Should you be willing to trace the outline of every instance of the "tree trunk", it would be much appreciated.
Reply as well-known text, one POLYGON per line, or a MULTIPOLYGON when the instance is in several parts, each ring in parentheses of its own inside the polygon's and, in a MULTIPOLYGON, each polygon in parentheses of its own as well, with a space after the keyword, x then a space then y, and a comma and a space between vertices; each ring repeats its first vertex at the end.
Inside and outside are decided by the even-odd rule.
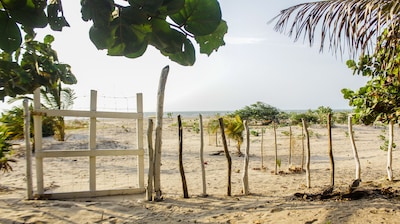
POLYGON ((393 131, 394 127, 394 123, 395 122, 391 121, 389 123, 389 139, 388 146, 387 163, 387 167, 388 179, 389 181, 393 181, 392 163, 392 159, 393 143, 394 134, 393 131))
POLYGON ((353 131, 352 126, 352 115, 349 115, 348 120, 348 127, 349 135, 352 147, 354 159, 355 159, 356 166, 355 173, 355 179, 357 180, 361 180, 360 176, 361 172, 361 168, 359 159, 357 149, 355 144, 353 131))
POLYGON ((158 88, 157 101, 157 119, 156 124, 157 122, 155 133, 156 131, 155 141, 154 164, 154 183, 155 197, 155 201, 162 201, 163 199, 161 189, 160 173, 161 167, 161 162, 162 140, 162 132, 163 116, 164 98, 165 86, 169 71, 169 66, 167 66, 162 69, 158 88))
POLYGON ((275 165, 274 174, 277 175, 278 171, 277 173, 278 165, 278 157, 277 142, 276 127, 275 121, 273 124, 274 132, 274 140, 275 156, 275 165))
POLYGON ((224 128, 223 118, 219 118, 219 122, 221 133, 222 140, 225 154, 227 160, 228 168, 227 188, 227 196, 231 196, 231 179, 232 167, 232 163, 228 148, 227 144, 226 139, 224 128))
POLYGON ((302 118, 303 129, 304 129, 307 142, 307 148, 306 165, 306 176, 307 188, 310 188, 311 186, 310 169, 310 142, 308 129, 306 121, 303 119, 302 118))
POLYGON ((207 196, 206 189, 206 177, 205 172, 204 155, 204 138, 203 125, 203 121, 202 116, 203 115, 199 114, 199 119, 200 137, 200 159, 202 178, 202 196, 205 197, 207 196))
POLYGON ((333 188, 334 184, 334 181, 335 167, 333 153, 332 144, 332 140, 331 123, 331 115, 330 112, 327 116, 327 120, 328 136, 328 153, 330 160, 331 169, 330 172, 331 179, 330 183, 333 188))
POLYGON ((248 173, 249 157, 250 139, 250 133, 247 120, 244 121, 244 126, 246 133, 246 148, 244 158, 243 172, 242 179, 243 189, 243 193, 244 195, 248 195, 249 194, 249 190, 248 173))
POLYGON ((183 164, 183 142, 183 130, 182 126, 181 117, 182 116, 178 115, 178 127, 179 145, 179 169, 181 177, 182 182, 183 194, 184 198, 189 198, 187 186, 184 169, 183 164))
POLYGON ((148 123, 147 138, 148 145, 149 163, 148 178, 147 195, 147 199, 148 201, 152 201, 153 199, 153 193, 154 171, 153 167, 154 161, 154 154, 152 138, 153 130, 153 125, 154 127, 153 121, 152 119, 148 119, 148 123))

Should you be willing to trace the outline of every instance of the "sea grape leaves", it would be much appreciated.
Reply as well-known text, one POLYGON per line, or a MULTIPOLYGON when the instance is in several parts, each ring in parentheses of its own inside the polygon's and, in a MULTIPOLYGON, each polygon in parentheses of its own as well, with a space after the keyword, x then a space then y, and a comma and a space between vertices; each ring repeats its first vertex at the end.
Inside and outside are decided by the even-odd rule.
MULTIPOLYGON (((195 61, 195 49, 193 44, 198 44, 201 53, 209 55, 225 44, 223 38, 227 30, 226 22, 222 20, 220 5, 217 0, 128 0, 126 4, 120 6, 116 0, 81 0, 81 12, 83 21, 92 21, 93 25, 88 32, 90 39, 98 49, 106 49, 109 55, 133 58, 139 57, 144 54, 148 45, 153 45, 164 55, 176 62, 183 65, 193 65, 195 61), (162 20, 167 23, 169 31, 165 30, 165 24, 153 20, 162 20), (165 37, 159 33, 166 33, 165 37)), ((0 5, 0 11, 2 15, 0 19, 0 49, 7 51, 15 51, 21 43, 19 40, 22 35, 19 26, 32 29, 37 28, 42 28, 49 25, 51 29, 58 31, 69 25, 64 15, 61 0, 10 0, 5 2, 10 2, 14 3, 0 5), (5 28, 6 21, 13 28, 5 28), (8 15, 6 20, 4 16, 8 15)))
POLYGON ((106 49, 109 56, 123 56, 131 58, 135 58, 144 55, 148 45, 152 45, 159 50, 161 54, 182 65, 189 66, 195 64, 195 49, 193 45, 192 40, 196 42, 200 48, 200 52, 209 55, 225 44, 223 38, 227 30, 226 22, 221 19, 221 12, 219 4, 217 0, 210 0, 206 1, 200 0, 129 0, 130 6, 116 6, 114 11, 109 7, 111 0, 81 0, 82 8, 82 16, 83 20, 88 21, 92 20, 93 24, 89 32, 90 38, 98 49, 106 49))
POLYGON ((17 25, 13 19, 8 17, 7 13, 4 11, 0 11, 0 48, 7 52, 11 52, 17 50, 20 46, 22 42, 20 31, 17 25))
POLYGON ((218 1, 191 0, 186 0, 184 6, 178 13, 171 15, 171 19, 180 26, 185 28, 185 30, 195 35, 203 36, 212 33, 219 25, 221 21, 221 13, 218 1))
POLYGON ((217 28, 213 33, 203 36, 198 36, 195 38, 197 42, 200 46, 200 53, 204 53, 205 54, 210 55, 214 50, 217 51, 219 47, 225 45, 224 39, 223 38, 226 33, 227 33, 228 27, 226 22, 222 20, 220 24, 217 28))

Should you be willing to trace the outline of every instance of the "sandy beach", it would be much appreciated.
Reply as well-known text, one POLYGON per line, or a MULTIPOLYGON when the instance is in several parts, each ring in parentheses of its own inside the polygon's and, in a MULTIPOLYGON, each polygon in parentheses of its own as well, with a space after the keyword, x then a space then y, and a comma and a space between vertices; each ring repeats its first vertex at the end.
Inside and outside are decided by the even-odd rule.
MULTIPOLYGON (((335 186, 330 198, 321 198, 321 193, 330 183, 330 164, 328 154, 328 135, 326 127, 310 126, 311 170, 311 188, 306 188, 306 172, 290 171, 301 166, 302 150, 301 127, 292 127, 293 137, 291 143, 287 134, 290 127, 279 127, 277 131, 278 157, 281 162, 278 175, 274 174, 274 136, 272 128, 267 128, 263 138, 263 158, 261 154, 261 135, 250 137, 249 185, 250 195, 242 195, 243 158, 235 155, 236 148, 233 140, 228 141, 232 159, 232 196, 227 196, 227 162, 223 153, 216 153, 223 150, 220 138, 215 141, 215 136, 204 132, 204 159, 208 197, 203 197, 200 157, 200 135, 193 130, 192 125, 196 118, 182 118, 186 125, 183 130, 183 159, 189 198, 183 198, 182 184, 178 166, 178 130, 176 118, 165 118, 163 127, 161 179, 161 188, 164 200, 160 202, 148 202, 144 194, 60 200, 26 200, 26 183, 25 148, 22 142, 16 147, 12 172, 0 174, 0 223, 169 223, 360 223, 400 223, 400 208, 399 155, 397 147, 393 153, 394 182, 386 181, 387 152, 380 149, 383 142, 379 135, 387 136, 387 129, 382 126, 354 126, 355 140, 361 164, 361 185, 353 191, 358 193, 348 197, 349 186, 355 178, 355 163, 346 125, 337 125, 332 129, 333 149, 335 164, 335 186), (292 150, 292 161, 289 165, 289 150, 291 144, 292 150)), ((80 163, 81 159, 71 158, 45 160, 45 189, 52 192, 79 191, 87 187, 87 168, 80 163)), ((135 124, 118 120, 98 120, 97 145, 99 149, 123 149, 134 143, 135 124)), ((118 188, 128 183, 136 182, 128 165, 135 163, 134 159, 121 157, 99 158, 98 189, 118 188)), ((57 142, 51 137, 44 138, 42 148, 55 150, 64 148, 77 149, 86 149, 88 144, 88 127, 82 124, 80 128, 67 129, 67 138, 65 142, 57 142)), ((146 148, 145 161, 145 181, 147 184, 148 157, 146 148)), ((399 142, 399 127, 395 127, 395 143, 399 142)), ((261 127, 249 127, 261 134, 261 127)), ((243 153, 247 144, 242 144, 243 153)))

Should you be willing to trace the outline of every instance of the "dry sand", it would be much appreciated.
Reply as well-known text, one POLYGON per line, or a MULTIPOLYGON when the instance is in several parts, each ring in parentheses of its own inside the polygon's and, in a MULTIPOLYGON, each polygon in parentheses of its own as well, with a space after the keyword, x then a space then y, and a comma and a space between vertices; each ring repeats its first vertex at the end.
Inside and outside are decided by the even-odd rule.
MULTIPOLYGON (((400 223, 399 170, 399 155, 397 150, 394 151, 393 161, 395 182, 386 181, 386 152, 379 149, 383 142, 378 136, 388 134, 384 127, 376 127, 354 126, 355 138, 361 164, 361 174, 362 182, 357 190, 362 198, 350 200, 339 196, 346 193, 355 176, 355 164, 346 125, 338 125, 333 128, 333 148, 336 168, 334 193, 338 196, 333 199, 322 200, 314 195, 321 192, 330 182, 330 170, 327 130, 317 126, 310 127, 311 139, 311 189, 306 188, 306 177, 304 172, 290 172, 288 163, 289 137, 284 134, 288 132, 288 127, 277 128, 278 156, 281 161, 280 174, 274 176, 274 148, 273 131, 268 128, 264 136, 264 155, 263 162, 266 169, 261 169, 261 136, 251 136, 249 173, 250 195, 242 195, 242 187, 243 157, 234 156, 235 144, 231 139, 229 148, 232 153, 232 196, 226 196, 227 188, 227 163, 224 155, 210 155, 223 149, 220 142, 217 147, 211 135, 205 134, 204 156, 208 197, 201 197, 202 191, 201 173, 199 156, 200 136, 191 129, 195 118, 183 119, 184 123, 190 124, 183 129, 183 160, 190 199, 183 199, 181 178, 178 167, 178 130, 175 120, 165 119, 163 130, 161 190, 165 201, 159 202, 147 202, 144 194, 68 200, 26 200, 25 158, 23 145, 17 150, 17 163, 13 164, 14 172, 0 174, 0 223, 400 223)), ((87 185, 87 168, 79 164, 81 159, 63 158, 46 161, 45 166, 45 188, 50 191, 76 191, 87 185)), ((98 120, 98 148, 128 148, 130 144, 135 144, 135 131, 134 124, 121 121, 98 120)), ((105 188, 124 185, 124 181, 136 181, 128 176, 130 171, 126 166, 131 163, 129 159, 112 157, 101 161, 98 185, 105 188)), ((50 138, 44 138, 44 149, 59 149, 63 147, 74 149, 87 148, 87 128, 67 130, 67 140, 63 143, 57 142, 50 138)), ((293 153, 292 166, 300 167, 302 144, 300 137, 302 130, 298 127, 293 127, 293 153)), ((251 127, 251 130, 260 130, 260 127, 251 127)), ((146 155, 146 178, 148 164, 146 155)), ((400 133, 397 126, 394 134, 400 133)), ((244 153, 245 143, 241 148, 244 153)), ((396 137, 395 142, 400 142, 396 137)))

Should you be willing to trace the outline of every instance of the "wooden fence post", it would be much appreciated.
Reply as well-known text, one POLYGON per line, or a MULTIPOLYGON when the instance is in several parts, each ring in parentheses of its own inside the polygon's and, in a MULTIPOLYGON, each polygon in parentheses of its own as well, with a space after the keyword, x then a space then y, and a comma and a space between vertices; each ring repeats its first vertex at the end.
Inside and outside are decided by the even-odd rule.
POLYGON ((332 142, 332 138, 331 121, 331 115, 332 114, 328 113, 327 118, 328 137, 328 153, 330 160, 331 169, 330 172, 331 180, 330 182, 332 187, 334 186, 334 182, 335 176, 334 178, 335 171, 335 167, 333 153, 332 142))
POLYGON ((352 126, 352 115, 349 115, 348 118, 348 125, 349 135, 351 143, 353 154, 355 161, 356 165, 355 180, 360 180, 360 178, 361 168, 359 159, 357 149, 355 144, 353 131, 352 126))
POLYGON ((137 148, 143 152, 138 157, 137 170, 138 168, 138 182, 139 188, 145 189, 144 178, 144 172, 145 174, 144 167, 144 142, 143 119, 143 95, 142 93, 138 93, 136 94, 137 104, 137 113, 140 114, 139 118, 137 119, 136 126, 137 130, 136 134, 137 142, 137 148))
POLYGON ((276 123, 274 121, 273 125, 274 135, 274 140, 275 156, 275 165, 274 174, 276 175, 278 174, 277 169, 278 171, 278 156, 277 141, 276 127, 276 123))
MULTIPOLYGON (((43 157, 37 155, 39 154, 43 151, 42 148, 42 116, 39 114, 35 113, 33 114, 34 126, 34 141, 36 169, 37 194, 41 196, 44 192, 43 166, 43 157)), ((37 88, 34 92, 34 105, 33 103, 34 112, 40 109, 41 109, 40 94, 40 88, 37 88)))
POLYGON ((165 87, 169 71, 169 66, 167 66, 162 69, 158 88, 157 101, 157 111, 156 130, 155 142, 154 165, 154 183, 155 197, 155 201, 162 201, 163 199, 162 197, 160 176, 161 168, 161 162, 162 140, 162 133, 163 115, 164 101, 164 97, 165 87))
POLYGON ((148 124, 147 137, 148 147, 149 163, 148 178, 147 195, 147 199, 148 201, 152 201, 153 199, 153 191, 154 171, 153 167, 154 159, 154 154, 152 138, 153 128, 154 124, 152 119, 148 119, 148 124))
POLYGON ((245 130, 246 136, 246 148, 244 158, 243 172, 242 179, 243 189, 243 193, 244 195, 248 195, 249 193, 249 189, 248 172, 249 158, 250 140, 250 133, 247 120, 245 120, 244 123, 245 130))
POLYGON ((28 200, 34 199, 33 198, 33 193, 32 172, 32 153, 30 139, 30 113, 29 108, 28 101, 26 98, 23 102, 24 112, 24 134, 26 150, 25 152, 26 154, 26 169, 27 189, 27 196, 28 200))
POLYGON ((221 132, 222 140, 224 148, 225 155, 227 160, 228 168, 227 188, 227 196, 231 196, 231 181, 232 165, 232 161, 229 152, 227 144, 226 139, 224 128, 223 118, 219 118, 219 124, 221 132))
POLYGON ((289 145, 288 160, 288 165, 290 169, 292 165, 292 129, 290 125, 289 128, 289 145))
POLYGON ((178 115, 178 127, 179 145, 179 152, 178 156, 179 164, 179 169, 181 177, 182 183, 183 192, 184 198, 189 198, 187 186, 184 169, 183 164, 183 142, 183 130, 182 126, 181 117, 182 116, 178 115))
POLYGON ((302 118, 303 129, 304 129, 307 142, 307 148, 306 165, 306 176, 307 188, 310 188, 311 186, 310 169, 310 142, 308 129, 306 121, 303 119, 302 118))
MULTIPOLYGON (((90 117, 89 128, 89 149, 93 151, 96 150, 96 128, 97 124, 96 121, 97 117, 90 117)), ((90 156, 89 158, 90 164, 89 179, 90 191, 92 192, 96 191, 96 156, 90 156)), ((94 113, 97 109, 97 91, 93 90, 91 90, 90 103, 90 111, 94 113)))
POLYGON ((204 161, 204 139, 203 122, 202 116, 203 115, 199 114, 199 119, 200 137, 200 160, 202 176, 202 197, 207 197, 206 186, 205 166, 204 161))

